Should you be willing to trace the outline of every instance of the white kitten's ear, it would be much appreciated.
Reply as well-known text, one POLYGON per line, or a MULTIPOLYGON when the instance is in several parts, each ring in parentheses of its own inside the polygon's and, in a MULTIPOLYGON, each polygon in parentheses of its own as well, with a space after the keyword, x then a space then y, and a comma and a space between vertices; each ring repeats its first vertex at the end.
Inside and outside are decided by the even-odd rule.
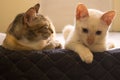
POLYGON ((40 6, 40 4, 37 4, 33 7, 32 7, 25 12, 24 19, 24 23, 29 23, 35 18, 37 13, 38 13, 40 6))
POLYGON ((86 6, 83 4, 78 4, 76 10, 76 19, 79 19, 84 18, 89 16, 88 10, 86 6))
POLYGON ((101 20, 107 24, 108 25, 110 25, 115 15, 115 11, 109 11, 105 13, 104 13, 101 18, 101 20))

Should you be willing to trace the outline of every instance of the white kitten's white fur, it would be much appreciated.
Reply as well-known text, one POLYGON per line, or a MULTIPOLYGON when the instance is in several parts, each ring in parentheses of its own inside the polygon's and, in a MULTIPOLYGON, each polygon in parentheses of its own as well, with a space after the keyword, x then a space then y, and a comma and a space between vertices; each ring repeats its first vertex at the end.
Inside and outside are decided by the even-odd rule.
MULTIPOLYGON (((102 52, 106 50, 107 50, 106 41, 106 39, 108 32, 109 27, 111 23, 111 21, 113 18, 113 17, 111 18, 110 12, 106 13, 104 13, 100 11, 93 9, 86 9, 88 10, 84 9, 86 10, 80 11, 80 12, 76 12, 76 21, 74 26, 69 25, 67 26, 63 29, 63 33, 65 40, 65 48, 68 49, 75 51, 77 53, 78 53, 82 60, 83 61, 87 63, 91 63, 93 60, 93 56, 92 51, 95 52, 102 52), (96 31, 101 31, 101 34, 99 35, 95 34, 98 32, 96 31), (88 31, 89 32, 84 32, 83 29, 87 29, 88 31), (103 14, 105 17, 102 18, 103 14), (108 19, 109 18, 111 19, 108 19)), ((86 8, 84 4, 79 4, 77 8, 78 10, 79 11, 79 9, 82 10, 82 9, 86 8)))

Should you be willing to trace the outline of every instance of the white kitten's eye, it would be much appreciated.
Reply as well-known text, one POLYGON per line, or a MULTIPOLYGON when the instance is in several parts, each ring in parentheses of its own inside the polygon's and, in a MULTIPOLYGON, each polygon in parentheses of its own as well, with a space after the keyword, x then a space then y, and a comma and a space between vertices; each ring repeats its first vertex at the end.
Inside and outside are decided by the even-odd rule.
POLYGON ((88 29, 84 28, 82 30, 84 33, 88 33, 88 29))
POLYGON ((101 35, 102 31, 96 31, 96 35, 101 35))

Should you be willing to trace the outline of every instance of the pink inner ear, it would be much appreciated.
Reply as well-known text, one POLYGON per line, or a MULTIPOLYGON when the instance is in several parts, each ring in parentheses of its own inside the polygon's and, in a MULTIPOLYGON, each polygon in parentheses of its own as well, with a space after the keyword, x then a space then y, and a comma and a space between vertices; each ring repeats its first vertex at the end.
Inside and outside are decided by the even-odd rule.
POLYGON ((24 19, 24 23, 30 24, 28 23, 32 22, 32 20, 36 17, 36 13, 37 14, 40 7, 40 4, 37 4, 33 7, 32 7, 25 12, 24 19))
POLYGON ((85 5, 83 4, 78 4, 76 10, 76 19, 84 18, 89 16, 88 11, 85 5))
POLYGON ((36 12, 34 8, 31 8, 25 13, 24 20, 25 23, 30 23, 36 15, 36 12))
POLYGON ((110 25, 115 15, 115 11, 109 11, 105 13, 104 13, 101 18, 101 20, 102 20, 108 25, 110 25))

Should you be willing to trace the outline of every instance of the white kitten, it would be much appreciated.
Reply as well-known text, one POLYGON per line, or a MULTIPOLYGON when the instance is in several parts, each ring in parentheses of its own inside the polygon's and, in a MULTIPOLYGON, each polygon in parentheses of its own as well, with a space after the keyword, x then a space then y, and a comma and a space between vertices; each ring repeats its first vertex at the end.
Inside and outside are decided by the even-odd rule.
POLYGON ((102 52, 108 49, 106 45, 106 39, 109 28, 115 15, 115 11, 109 11, 104 13, 100 11, 93 9, 87 9, 87 7, 83 4, 78 4, 76 10, 76 17, 75 26, 66 26, 63 31, 64 38, 66 39, 65 44, 65 48, 68 49, 75 51, 77 53, 78 53, 82 60, 83 61, 87 63, 91 63, 93 60, 93 55, 91 51, 96 52, 102 52))

